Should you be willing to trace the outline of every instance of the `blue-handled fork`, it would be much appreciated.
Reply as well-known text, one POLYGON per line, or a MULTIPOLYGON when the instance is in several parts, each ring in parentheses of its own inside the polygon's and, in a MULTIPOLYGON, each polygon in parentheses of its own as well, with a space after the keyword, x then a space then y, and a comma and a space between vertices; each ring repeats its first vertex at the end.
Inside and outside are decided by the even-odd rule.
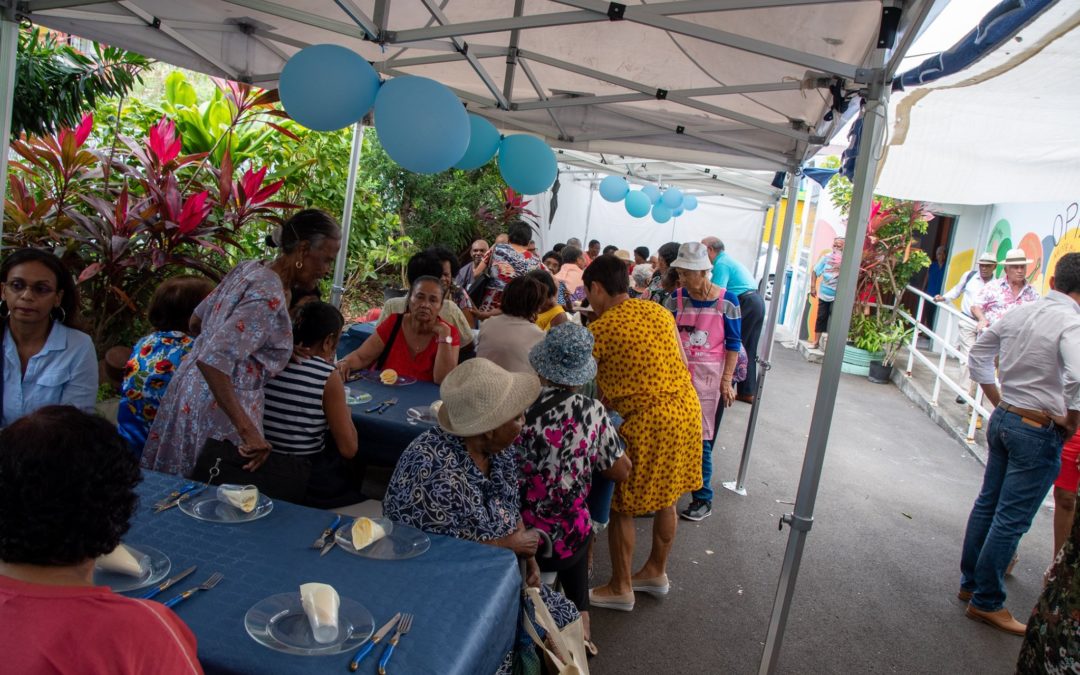
POLYGON ((403 614, 395 634, 386 648, 380 659, 378 666, 379 675, 386 675, 386 667, 401 637, 409 631, 414 617, 411 613, 403 614))
POLYGON ((201 584, 185 591, 165 602, 165 606, 171 608, 198 592, 213 589, 223 578, 224 574, 220 572, 216 572, 201 584))

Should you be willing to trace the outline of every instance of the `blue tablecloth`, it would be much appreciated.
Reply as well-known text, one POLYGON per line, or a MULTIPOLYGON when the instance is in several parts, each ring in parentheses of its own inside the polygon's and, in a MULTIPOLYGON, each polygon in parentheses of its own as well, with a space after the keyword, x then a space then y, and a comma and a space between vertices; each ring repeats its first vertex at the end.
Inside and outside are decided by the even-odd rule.
POLYGON ((339 341, 337 352, 337 358, 341 359, 359 347, 374 331, 376 326, 375 322, 369 322, 349 325, 343 332, 339 341))
MULTIPOLYGON (((304 582, 331 583, 341 595, 361 603, 373 614, 377 628, 398 611, 415 613, 415 623, 393 656, 389 669, 396 673, 493 673, 513 643, 519 605, 520 574, 512 551, 435 535, 430 550, 415 558, 396 562, 364 559, 336 548, 323 558, 309 545, 333 519, 330 513, 277 501, 269 516, 237 526, 198 521, 175 509, 154 515, 149 506, 183 483, 180 478, 144 471, 145 481, 137 488, 142 500, 124 542, 150 545, 168 554, 172 561, 172 575, 196 563, 200 569, 158 598, 163 601, 220 570, 225 578, 215 589, 199 593, 176 607, 177 614, 192 628, 198 640, 199 657, 207 673, 346 673, 351 654, 310 657, 288 655, 262 646, 245 633, 244 616, 250 607, 270 595, 295 591, 304 582)), ((375 673, 382 647, 377 646, 361 665, 360 673, 375 673)))
POLYGON ((372 401, 350 407, 353 421, 358 433, 358 457, 370 464, 385 466, 395 466, 400 455, 413 439, 432 425, 424 424, 410 424, 406 413, 410 407, 427 408, 439 397, 439 386, 428 382, 417 382, 410 385, 388 387, 376 381, 361 379, 346 384, 353 395, 361 393, 372 394, 372 401), (399 401, 381 414, 364 412, 381 402, 396 397, 399 401))

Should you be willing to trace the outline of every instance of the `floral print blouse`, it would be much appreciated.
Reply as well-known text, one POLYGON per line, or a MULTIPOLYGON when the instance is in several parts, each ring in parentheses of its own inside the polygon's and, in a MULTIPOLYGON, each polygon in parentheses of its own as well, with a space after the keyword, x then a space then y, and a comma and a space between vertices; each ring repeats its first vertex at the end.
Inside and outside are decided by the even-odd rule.
POLYGON ((558 559, 570 558, 581 548, 591 531, 590 515, 586 501, 591 488, 593 472, 607 470, 623 453, 623 445, 602 404, 594 399, 554 387, 544 387, 537 401, 525 412, 525 424, 519 438, 519 460, 522 477, 521 499, 523 520, 526 526, 539 529, 550 535, 553 546, 552 557, 558 559))
POLYGON ((1031 284, 1026 283, 1019 294, 1015 296, 1007 279, 1003 277, 985 284, 979 294, 975 304, 981 308, 988 323, 992 324, 1012 308, 1029 302, 1033 302, 1039 299, 1039 294, 1031 284))
POLYGON ((136 456, 140 456, 146 442, 150 427, 156 417, 169 384, 184 358, 192 349, 195 339, 180 331, 159 331, 143 337, 135 346, 127 363, 121 387, 121 400, 118 412, 118 430, 136 456))
POLYGON ((538 257, 528 252, 519 252, 509 244, 497 244, 491 249, 490 266, 491 279, 480 306, 481 311, 488 311, 500 308, 502 295, 507 284, 515 278, 522 276, 533 270, 541 268, 541 262, 538 257))

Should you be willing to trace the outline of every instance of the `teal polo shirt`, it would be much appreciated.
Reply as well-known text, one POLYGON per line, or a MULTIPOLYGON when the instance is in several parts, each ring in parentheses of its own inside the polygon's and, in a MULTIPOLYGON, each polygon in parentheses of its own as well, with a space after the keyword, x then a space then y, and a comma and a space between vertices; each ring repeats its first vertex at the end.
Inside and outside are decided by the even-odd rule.
POLYGON ((722 250, 717 256, 713 264, 713 269, 711 281, 719 286, 725 288, 738 296, 753 290, 757 290, 757 285, 748 269, 738 261, 722 250))

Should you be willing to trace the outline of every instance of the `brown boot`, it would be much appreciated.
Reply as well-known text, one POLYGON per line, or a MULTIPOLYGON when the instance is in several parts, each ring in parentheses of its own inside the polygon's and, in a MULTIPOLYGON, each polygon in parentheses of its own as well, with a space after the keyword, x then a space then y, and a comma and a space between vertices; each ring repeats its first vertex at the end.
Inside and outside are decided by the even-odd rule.
POLYGON ((973 595, 973 591, 966 590, 961 588, 957 594, 957 599, 964 603, 968 603, 971 599, 973 595))
POLYGON ((1000 630, 1009 633, 1020 636, 1024 636, 1027 625, 1015 619, 1007 609, 1003 608, 993 612, 987 612, 979 609, 969 604, 966 610, 966 616, 971 619, 980 621, 1000 630))

